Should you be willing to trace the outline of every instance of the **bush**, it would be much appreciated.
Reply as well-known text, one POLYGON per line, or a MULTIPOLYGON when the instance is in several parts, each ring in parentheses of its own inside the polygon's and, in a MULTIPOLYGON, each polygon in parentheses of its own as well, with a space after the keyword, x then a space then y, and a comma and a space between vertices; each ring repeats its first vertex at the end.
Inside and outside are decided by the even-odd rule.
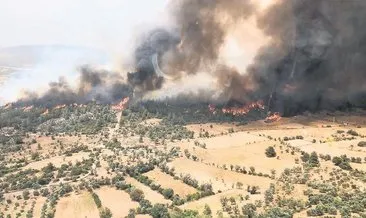
POLYGON ((251 203, 247 204, 245 204, 242 208, 242 213, 248 217, 255 217, 257 213, 256 212, 257 209, 255 205, 251 203))
POLYGON ((316 152, 312 152, 309 159, 309 163, 311 167, 314 167, 319 166, 319 161, 318 156, 316 152))
POLYGON ((96 193, 93 192, 92 195, 93 198, 95 203, 98 208, 101 208, 102 204, 101 205, 101 201, 99 197, 96 193))
POLYGON ((119 190, 125 190, 131 187, 131 185, 126 183, 123 181, 117 181, 115 184, 116 188, 119 190))
POLYGON ((33 196, 39 196, 40 195, 39 191, 35 190, 33 192, 33 196))
POLYGON ((347 133, 353 136, 358 136, 359 134, 354 130, 348 130, 347 133))
POLYGON ((170 217, 173 218, 196 218, 200 217, 198 211, 194 210, 190 210, 188 209, 181 211, 183 210, 176 209, 171 215, 170 217))
POLYGON ((332 161, 334 164, 342 169, 347 170, 352 170, 352 166, 351 168, 349 161, 350 163, 350 159, 345 155, 340 156, 342 157, 334 157, 332 160, 332 161))
POLYGON ((310 155, 308 153, 304 152, 301 157, 301 160, 304 162, 308 162, 309 158, 310 160, 310 155))
POLYGON ((296 139, 302 139, 300 140, 304 139, 304 137, 300 135, 296 136, 296 139))
POLYGON ((210 205, 205 204, 203 214, 210 217, 212 216, 212 212, 210 207, 208 206, 210 205))
POLYGON ((324 212, 318 208, 313 208, 315 209, 311 209, 307 211, 307 215, 310 217, 316 216, 320 216, 324 215, 324 212))
POLYGON ((130 192, 130 196, 131 200, 139 202, 144 199, 144 195, 143 191, 142 191, 138 189, 135 189, 130 192))
POLYGON ((343 162, 338 166, 342 169, 345 170, 352 170, 352 168, 350 164, 348 163, 350 162, 343 162))
POLYGON ((70 184, 61 184, 60 191, 59 189, 59 194, 60 196, 64 196, 64 195, 73 191, 73 190, 70 184))
POLYGON ((37 152, 33 152, 31 155, 31 159, 34 160, 38 160, 40 158, 40 154, 37 152))
POLYGON ((360 141, 358 144, 359 147, 366 147, 366 141, 360 141))
POLYGON ((267 157, 271 158, 276 157, 276 153, 275 149, 271 146, 270 146, 266 149, 265 153, 267 157))
POLYGON ((342 162, 342 158, 338 157, 334 157, 332 160, 333 163, 337 166, 339 166, 342 162))
POLYGON ((104 208, 104 209, 100 211, 100 218, 112 218, 112 213, 109 208, 104 208))
POLYGON ((156 204, 151 208, 150 215, 154 218, 168 218, 169 216, 168 210, 165 205, 161 204, 156 204))
POLYGON ((165 188, 162 192, 163 196, 167 199, 171 199, 173 197, 174 193, 174 191, 170 188, 166 189, 165 188))
POLYGON ((24 190, 26 191, 23 191, 22 195, 24 200, 28 200, 30 195, 30 192, 28 190, 24 190))

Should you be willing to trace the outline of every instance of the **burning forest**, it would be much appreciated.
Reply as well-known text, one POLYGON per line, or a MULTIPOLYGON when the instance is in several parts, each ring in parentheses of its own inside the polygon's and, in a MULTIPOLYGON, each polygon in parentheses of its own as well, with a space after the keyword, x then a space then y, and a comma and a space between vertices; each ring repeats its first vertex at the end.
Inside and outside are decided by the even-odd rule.
MULTIPOLYGON (((81 20, 82 32, 94 40, 92 46, 101 46, 97 41, 123 41, 123 36, 130 35, 134 42, 125 47, 112 42, 111 58, 106 63, 76 62, 62 75, 67 59, 75 59, 62 52, 61 59, 66 62, 56 64, 60 71, 39 71, 35 81, 20 72, 12 74, 21 77, 21 82, 10 81, 7 87, 23 89, 18 99, 2 106, 4 100, 13 99, 15 91, 0 92, 0 217, 150 217, 154 218, 263 217, 366 217, 366 72, 366 30, 364 26, 366 18, 366 0, 186 0, 86 1, 80 4, 71 1, 57 1, 56 7, 43 1, 31 1, 22 11, 14 1, 6 1, 5 13, 13 3, 13 19, 0 19, 26 30, 29 25, 33 32, 29 34, 10 34, 24 40, 35 33, 32 6, 45 12, 40 17, 48 22, 56 21, 57 25, 48 25, 47 32, 60 33, 59 26, 71 26, 72 31, 61 32, 68 38, 80 38, 72 34, 79 21, 72 18, 71 25, 65 25, 72 9, 81 20), (125 28, 126 22, 140 22, 140 18, 149 19, 151 11, 161 14, 165 22, 131 26, 141 31, 136 34, 125 28), (33 18, 24 25, 14 19, 28 15, 33 18), (112 25, 114 35, 105 33, 108 24, 112 25), (89 29, 102 24, 94 33, 89 29), (37 88, 27 90, 34 83, 37 88)), ((0 85, 3 54, 0 48, 0 85)))
POLYGON ((292 115, 307 110, 313 111, 322 110, 335 110, 350 107, 365 107, 365 81, 364 66, 365 51, 363 47, 366 35, 361 25, 366 15, 366 3, 362 1, 339 1, 331 2, 324 0, 307 2, 303 0, 290 1, 280 0, 276 1, 263 13, 259 14, 255 4, 250 1, 229 1, 210 0, 206 1, 178 1, 175 12, 176 25, 179 31, 156 30, 152 32, 136 51, 136 60, 137 72, 129 75, 130 83, 144 90, 157 89, 161 88, 161 82, 157 77, 164 72, 170 77, 180 77, 184 74, 194 74, 200 71, 208 71, 218 80, 217 84, 221 94, 214 100, 225 101, 235 100, 240 102, 244 105, 251 101, 264 100, 273 111, 278 111, 286 115, 292 115), (219 60, 220 47, 224 44, 226 34, 231 27, 252 16, 256 17, 257 25, 271 40, 259 50, 252 64, 242 71, 227 66, 219 60), (158 54, 160 67, 157 71, 150 59, 154 53, 158 54), (225 20, 219 19, 225 14, 225 20))
MULTIPOLYGON (((270 115, 276 117, 280 114, 287 116, 307 111, 330 110, 338 110, 354 107, 366 107, 366 94, 364 66, 366 32, 362 26, 366 16, 366 1, 332 1, 322 0, 314 1, 296 0, 292 1, 274 0, 265 9, 261 8, 257 1, 243 0, 228 1, 224 0, 182 0, 172 2, 169 6, 172 23, 169 27, 160 27, 144 34, 134 50, 134 71, 125 74, 93 69, 89 67, 81 67, 80 72, 80 81, 76 88, 71 86, 62 78, 57 82, 50 83, 48 90, 42 94, 28 92, 18 101, 14 105, 26 106, 37 105, 49 108, 58 105, 84 104, 93 101, 103 104, 116 104, 123 99, 129 99, 132 105, 145 100, 144 96, 148 93, 163 90, 170 83, 169 89, 163 92, 174 92, 174 84, 204 72, 214 81, 214 85, 210 86, 211 90, 188 91, 163 98, 156 96, 152 100, 164 103, 168 98, 170 103, 178 100, 180 95, 190 95, 193 102, 206 103, 211 113, 216 113, 214 105, 223 105, 221 113, 243 116, 253 109, 257 109, 278 112, 270 115), (226 44, 231 32, 249 22, 254 20, 254 26, 269 40, 259 48, 250 64, 243 68, 230 65, 222 58, 222 49, 226 44), (232 108, 229 102, 238 102, 232 108)), ((246 41, 248 35, 244 30, 239 40, 246 41)), ((125 108, 125 103, 121 104, 114 107, 125 108)), ((202 80, 196 83, 206 83, 202 80)), ((192 102, 186 102, 187 106, 192 102)))

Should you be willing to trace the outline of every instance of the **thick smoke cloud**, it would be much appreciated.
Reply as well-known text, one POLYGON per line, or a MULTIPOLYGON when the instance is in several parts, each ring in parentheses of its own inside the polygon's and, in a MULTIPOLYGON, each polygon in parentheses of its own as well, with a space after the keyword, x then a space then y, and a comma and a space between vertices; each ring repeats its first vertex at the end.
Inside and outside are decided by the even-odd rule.
POLYGON ((136 72, 129 74, 129 81, 132 85, 141 89, 144 91, 161 88, 161 80, 156 80, 162 76, 157 74, 152 63, 152 55, 158 54, 158 62, 163 72, 170 76, 178 78, 184 74, 192 74, 196 73, 200 70, 206 70, 210 69, 216 65, 218 60, 220 49, 225 41, 226 34, 227 30, 237 22, 250 16, 255 11, 253 6, 249 0, 204 0, 200 1, 192 0, 180 0, 174 2, 171 6, 175 26, 167 30, 154 30, 145 37, 135 51, 135 58, 136 72))
MULTIPOLYGON (((132 92, 130 87, 136 92, 144 92, 161 88, 165 80, 178 80, 201 71, 208 72, 217 79, 217 89, 221 96, 210 100, 214 102, 230 100, 244 104, 250 101, 262 100, 267 103, 271 111, 278 111, 286 115, 291 115, 308 110, 308 111, 343 109, 350 107, 366 107, 366 30, 363 25, 366 18, 366 1, 358 0, 311 0, 275 0, 275 4, 261 12, 252 0, 179 0, 172 3, 171 7, 172 27, 164 29, 156 29, 143 36, 134 53, 135 64, 135 72, 128 73, 127 80, 129 85, 125 85, 117 75, 85 68, 81 70, 81 82, 75 91, 63 80, 50 84, 50 89, 44 95, 30 98, 26 100, 38 104, 82 103, 92 100, 108 103, 118 100, 132 92), (270 42, 259 50, 253 62, 244 72, 226 65, 220 59, 220 50, 223 46, 229 31, 243 21, 255 17, 259 29, 270 38, 270 42), (159 71, 153 62, 156 57, 159 71)), ((195 100, 200 99, 205 102, 209 101, 210 96, 205 93, 201 96, 189 97, 195 100)), ((243 40, 247 34, 243 31, 243 40)))
POLYGON ((229 99, 244 103, 248 101, 261 99, 268 103, 271 110, 279 111, 286 115, 290 115, 307 110, 313 111, 325 109, 342 109, 349 106, 366 107, 366 76, 365 72, 366 32, 363 23, 366 18, 366 2, 357 0, 351 1, 334 0, 336 1, 320 0, 309 1, 303 0, 279 0, 263 14, 259 16, 255 6, 250 1, 240 0, 231 1, 223 0, 182 0, 173 5, 173 16, 175 20, 176 29, 167 30, 166 34, 156 35, 157 39, 144 41, 141 45, 149 45, 144 58, 136 54, 136 62, 146 67, 137 67, 137 72, 130 75, 146 75, 137 83, 133 83, 134 86, 147 83, 157 76, 151 63, 150 54, 159 53, 159 63, 162 69, 166 74, 178 76, 183 72, 187 74, 193 74, 203 69, 208 70, 218 79, 218 87, 229 99), (271 40, 270 44, 261 48, 252 65, 243 73, 218 62, 219 51, 223 44, 230 26, 253 15, 257 15, 258 26, 271 40), (160 40, 165 42, 170 45, 163 47, 153 43, 160 40), (179 34, 179 40, 175 37, 179 34))
POLYGON ((142 43, 136 48, 135 53, 135 63, 136 73, 128 73, 128 82, 133 85, 141 87, 144 90, 152 90, 156 89, 161 88, 162 83, 162 79, 156 73, 152 62, 152 58, 155 53, 159 57, 165 53, 166 51, 171 50, 178 44, 180 40, 178 36, 175 36, 171 33, 162 29, 154 30, 143 37, 142 43))
POLYGON ((255 62, 248 70, 250 74, 245 79, 250 78, 257 87, 253 95, 270 99, 270 104, 273 110, 281 111, 286 115, 290 115, 307 110, 314 111, 324 109, 328 110, 341 109, 352 106, 365 107, 366 87, 365 61, 366 43, 366 29, 361 26, 366 17, 366 1, 343 1, 339 0, 333 1, 322 0, 312 1, 299 0, 295 1, 288 1, 282 0, 272 7, 258 22, 265 33, 272 37, 271 45, 262 49, 255 62))
POLYGON ((80 68, 79 85, 75 88, 71 87, 64 78, 60 78, 58 82, 51 82, 48 89, 44 94, 40 95, 30 92, 26 93, 23 99, 19 100, 15 105, 34 105, 48 107, 52 107, 63 104, 71 104, 75 103, 80 104, 84 104, 93 101, 104 104, 111 103, 115 103, 125 97, 132 95, 132 88, 124 82, 122 77, 118 74, 100 70, 96 70, 86 66, 80 68))

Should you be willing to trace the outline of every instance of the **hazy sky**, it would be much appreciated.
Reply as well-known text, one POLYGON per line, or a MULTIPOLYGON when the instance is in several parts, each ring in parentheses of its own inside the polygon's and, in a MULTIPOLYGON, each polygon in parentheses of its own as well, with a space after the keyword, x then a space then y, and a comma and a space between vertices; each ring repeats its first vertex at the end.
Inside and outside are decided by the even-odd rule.
MULTIPOLYGON (((95 48, 105 51, 119 61, 120 56, 130 56, 136 37, 143 31, 166 22, 168 0, 0 0, 0 47, 6 47, 22 45, 68 45, 95 48)), ((55 81, 61 76, 69 77, 78 75, 75 71, 80 59, 87 55, 57 50, 45 56, 33 63, 34 69, 30 71, 19 70, 7 77, 1 77, 4 72, 0 69, 0 104, 15 100, 23 90, 41 90, 51 81, 55 81)))
POLYGON ((34 44, 56 44, 77 45, 107 49, 115 49, 114 50, 127 44, 136 35, 136 31, 141 30, 148 25, 153 25, 158 24, 166 9, 167 0, 0 0, 0 26, 1 30, 0 39, 0 47, 34 44))
MULTIPOLYGON (((168 0, 0 0, 0 48, 21 45, 68 45, 95 48, 105 51, 111 59, 108 66, 118 69, 126 67, 122 63, 129 63, 133 57, 132 52, 137 38, 142 32, 146 32, 150 28, 168 24, 173 19, 169 19, 168 0)), ((33 67, 31 71, 18 70, 10 76, 1 78, 2 73, 0 68, 0 105, 5 102, 14 101, 25 90, 44 90, 39 87, 46 87, 49 81, 55 81, 61 76, 71 77, 71 81, 76 81, 74 77, 78 75, 75 68, 79 65, 79 57, 85 57, 84 53, 76 54, 76 59, 71 59, 75 54, 62 51, 54 51, 54 55, 50 55, 53 51, 48 52, 42 52, 43 56, 32 63, 33 67)), ((255 30, 255 23, 251 22, 242 26, 241 31, 246 31, 250 33, 245 35, 249 38, 241 44, 229 37, 227 45, 223 47, 222 55, 229 65, 244 68, 249 64, 260 46, 266 42, 262 33, 255 30)), ((262 6, 265 6, 276 0, 252 0, 262 6)), ((234 31, 238 38, 243 39, 240 30, 237 35, 234 31)))

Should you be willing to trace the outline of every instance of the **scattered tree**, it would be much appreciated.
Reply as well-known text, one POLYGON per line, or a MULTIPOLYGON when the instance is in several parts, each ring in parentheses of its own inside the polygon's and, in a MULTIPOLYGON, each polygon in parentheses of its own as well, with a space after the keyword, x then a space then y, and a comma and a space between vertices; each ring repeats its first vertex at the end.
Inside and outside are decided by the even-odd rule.
POLYGON ((274 148, 272 147, 274 146, 270 146, 266 149, 265 153, 267 157, 271 158, 276 157, 276 152, 274 148))

